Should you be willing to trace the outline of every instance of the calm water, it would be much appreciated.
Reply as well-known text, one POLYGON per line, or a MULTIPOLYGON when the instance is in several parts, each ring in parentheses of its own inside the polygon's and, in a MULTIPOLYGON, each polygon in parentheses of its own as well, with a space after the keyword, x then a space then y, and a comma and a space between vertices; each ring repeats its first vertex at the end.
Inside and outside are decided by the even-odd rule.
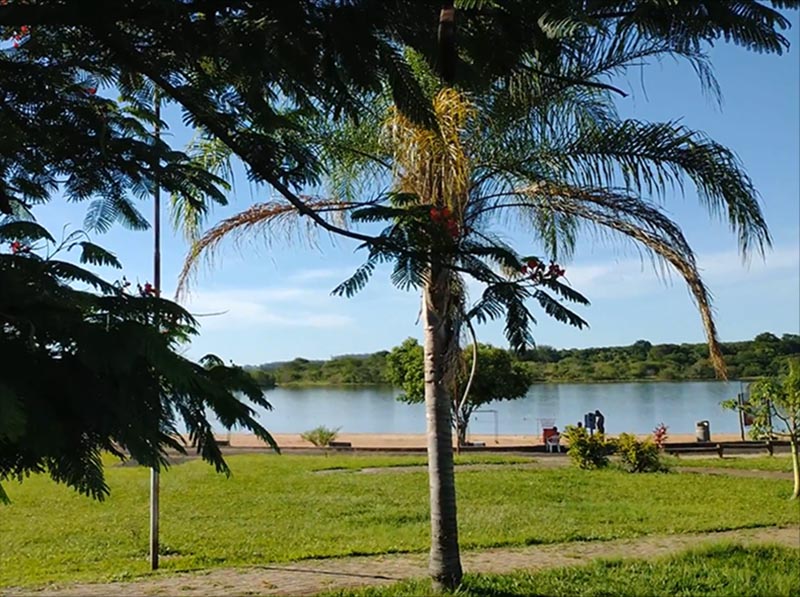
MULTIPOLYGON (((628 432, 649 433, 660 421, 668 425, 671 433, 694 433, 696 420, 709 420, 712 433, 734 433, 739 431, 737 415, 720 407, 720 401, 735 396, 740 389, 739 382, 666 382, 662 383, 570 384, 535 384, 524 399, 493 403, 487 407, 497 412, 477 412, 470 423, 470 433, 495 433, 495 415, 499 434, 533 434, 538 432, 542 419, 552 419, 560 428, 583 419, 583 413, 600 409, 606 417, 606 430, 610 433, 628 432)), ((341 428, 341 432, 387 433, 425 433, 424 406, 403 404, 393 398, 398 392, 390 388, 370 387, 366 388, 278 388, 266 394, 275 410, 259 414, 261 422, 273 433, 297 433, 322 425, 341 428)))

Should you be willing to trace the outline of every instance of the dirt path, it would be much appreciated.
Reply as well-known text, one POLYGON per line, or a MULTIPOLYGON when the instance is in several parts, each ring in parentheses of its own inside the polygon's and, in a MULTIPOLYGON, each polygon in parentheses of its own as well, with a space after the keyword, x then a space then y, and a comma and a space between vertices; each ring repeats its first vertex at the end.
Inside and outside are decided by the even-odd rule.
MULTIPOLYGON (((122 597, 148 595, 214 596, 219 595, 313 595, 325 590, 364 585, 386 584, 409 578, 426 576, 426 554, 397 554, 393 555, 316 560, 245 568, 207 570, 191 573, 166 573, 132 582, 54 586, 37 592, 14 590, 3 594, 15 597, 26 595, 48 596, 53 595, 97 597, 111 595, 122 597)), ((774 543, 800 548, 800 527, 780 528, 773 527, 702 534, 651 536, 635 539, 589 542, 577 542, 465 552, 462 556, 465 571, 502 573, 522 569, 535 570, 586 563, 592 559, 625 557, 648 558, 671 554, 700 545, 722 541, 734 541, 744 543, 774 543)))
POLYGON ((676 467, 675 470, 680 473, 687 473, 744 477, 771 479, 785 479, 792 480, 793 476, 791 472, 737 469, 720 467, 721 468, 706 467, 698 468, 686 467, 676 467))

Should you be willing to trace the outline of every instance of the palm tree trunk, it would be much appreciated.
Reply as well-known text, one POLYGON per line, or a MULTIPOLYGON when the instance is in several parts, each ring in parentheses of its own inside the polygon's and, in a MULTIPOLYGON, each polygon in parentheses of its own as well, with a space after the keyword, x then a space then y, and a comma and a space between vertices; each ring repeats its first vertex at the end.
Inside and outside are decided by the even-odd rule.
POLYGON ((438 268, 433 268, 430 277, 423 290, 424 369, 431 521, 431 544, 429 570, 436 589, 453 589, 461 583, 462 574, 458 541, 456 501, 451 422, 451 404, 445 379, 446 353, 449 343, 447 319, 448 277, 438 268))

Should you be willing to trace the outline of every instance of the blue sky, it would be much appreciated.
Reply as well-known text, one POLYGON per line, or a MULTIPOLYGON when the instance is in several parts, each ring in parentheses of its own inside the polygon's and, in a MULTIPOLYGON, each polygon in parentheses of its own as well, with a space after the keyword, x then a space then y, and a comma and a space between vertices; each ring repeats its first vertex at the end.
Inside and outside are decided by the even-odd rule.
MULTIPOLYGON (((797 19, 793 17, 792 49, 782 57, 757 55, 723 45, 709 52, 725 98, 722 107, 702 94, 691 68, 668 61, 648 66, 643 72, 644 90, 639 72, 632 73, 625 84, 632 95, 618 102, 622 115, 653 121, 681 119, 688 127, 700 130, 737 152, 758 188, 775 245, 764 261, 757 256, 744 265, 737 252, 737 241, 724 222, 711 220, 689 186, 685 196, 671 195, 663 202, 667 212, 681 224, 712 292, 720 336, 723 341, 745 340, 763 331, 800 333, 800 40, 797 19)), ((324 358, 339 354, 372 352, 394 346, 409 336, 420 337, 418 296, 392 288, 385 271, 379 271, 365 291, 351 299, 332 297, 329 291, 363 261, 353 242, 320 236, 314 244, 290 243, 279 237, 269 246, 262 242, 238 247, 227 245, 213 268, 202 269, 186 305, 194 314, 225 313, 200 319, 203 329, 188 351, 195 357, 211 352, 244 365, 297 357, 324 358)), ((567 270, 568 281, 593 302, 580 312, 592 327, 581 331, 550 321, 542 312, 534 312, 540 322, 533 332, 538 343, 560 347, 580 347, 629 344, 643 337, 653 342, 701 342, 704 338, 700 319, 688 291, 676 275, 664 282, 634 253, 595 243, 585 236, 567 270)), ((152 280, 151 232, 133 232, 117 228, 94 240, 119 255, 129 280, 152 280)), ((164 293, 171 296, 187 247, 182 237, 167 228, 163 243, 164 293)), ((56 231, 66 224, 80 229, 85 207, 58 201, 36 212, 41 222, 56 231)), ((267 190, 252 188, 245 179, 239 178, 228 208, 215 210, 214 221, 270 197, 267 190)), ((479 340, 505 346, 501 323, 478 327, 479 340)), ((180 117, 173 110, 166 118, 175 123, 174 142, 183 144, 187 133, 180 129, 180 117)), ((516 246, 525 253, 524 238, 511 234, 516 246)), ((150 213, 151 205, 141 204, 142 211, 150 213)))

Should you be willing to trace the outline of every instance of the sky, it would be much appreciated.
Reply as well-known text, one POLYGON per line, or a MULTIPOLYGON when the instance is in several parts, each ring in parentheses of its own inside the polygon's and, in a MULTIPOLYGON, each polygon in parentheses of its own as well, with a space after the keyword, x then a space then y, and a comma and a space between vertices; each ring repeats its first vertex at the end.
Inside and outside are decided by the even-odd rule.
MULTIPOLYGON (((800 25, 794 15, 790 51, 782 56, 756 54, 722 44, 709 52, 724 97, 722 106, 703 93, 690 67, 667 60, 630 73, 624 84, 630 95, 617 101, 622 116, 652 121, 678 120, 736 151, 756 185, 773 239, 773 250, 744 264, 737 250, 737 241, 724 222, 710 218, 689 184, 685 194, 668 193, 661 205, 680 224, 695 253, 704 278, 711 291, 721 341, 746 340, 761 332, 800 333, 800 25)), ((212 353, 244 365, 303 357, 313 359, 390 349, 409 336, 420 338, 418 295, 392 288, 387 270, 378 270, 369 285, 352 299, 331 296, 331 290, 350 275, 365 257, 354 242, 322 235, 314 243, 288 242, 284 237, 237 246, 227 243, 212 266, 201 269, 185 305, 201 321, 201 332, 187 351, 192 358, 212 353)), ((534 307, 538 323, 533 331, 537 344, 566 348, 631 344, 640 338, 656 343, 703 342, 702 322, 687 288, 676 274, 664 280, 635 253, 595 242, 588 236, 580 239, 574 258, 566 264, 568 282, 591 300, 591 306, 577 310, 591 325, 582 331, 553 321, 534 307)), ((92 239, 117 255, 129 280, 152 281, 152 231, 134 232, 117 227, 92 239)), ((162 243, 164 296, 172 296, 188 245, 180 235, 166 226, 162 243)), ((86 206, 59 200, 35 212, 38 219, 52 231, 81 228, 86 206)), ((240 176, 230 197, 230 206, 213 211, 211 223, 270 197, 269 189, 254 188, 240 176)), ((506 346, 501 322, 478 326, 479 341, 506 346)), ((165 112, 176 146, 189 140, 176 109, 165 112)), ((541 253, 516 232, 507 236, 522 253, 541 253)), ((140 208, 149 215, 153 206, 143 203, 140 208)))

